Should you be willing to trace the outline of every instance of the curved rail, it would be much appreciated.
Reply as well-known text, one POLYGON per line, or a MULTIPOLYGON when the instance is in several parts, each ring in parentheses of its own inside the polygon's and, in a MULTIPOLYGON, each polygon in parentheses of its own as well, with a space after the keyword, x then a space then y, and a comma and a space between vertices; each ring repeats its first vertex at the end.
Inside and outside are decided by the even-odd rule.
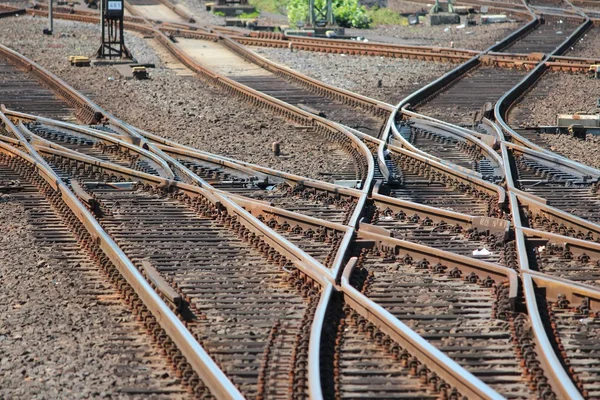
POLYGON ((111 238, 102 228, 90 213, 54 172, 43 165, 33 156, 27 155, 6 144, 0 142, 0 150, 12 157, 16 157, 26 162, 36 169, 39 176, 43 179, 59 194, 65 204, 81 222, 90 234, 98 243, 100 247, 150 311, 154 315, 161 326, 174 341, 194 370, 215 396, 230 399, 243 399, 240 393, 197 342, 183 324, 175 315, 111 238))

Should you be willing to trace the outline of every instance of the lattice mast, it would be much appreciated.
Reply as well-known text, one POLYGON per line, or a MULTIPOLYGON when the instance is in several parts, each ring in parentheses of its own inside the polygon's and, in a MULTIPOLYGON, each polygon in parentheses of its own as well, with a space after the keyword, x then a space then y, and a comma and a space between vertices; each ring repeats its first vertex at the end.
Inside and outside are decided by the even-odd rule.
POLYGON ((121 58, 119 59, 127 58, 131 60, 132 56, 125 45, 124 38, 124 0, 100 0, 101 27, 101 45, 97 53, 97 58, 121 58))
POLYGON ((335 22, 333 14, 332 5, 332 0, 325 0, 325 5, 321 7, 317 5, 315 0, 309 0, 309 24, 313 26, 323 27, 329 25, 334 25, 335 22))

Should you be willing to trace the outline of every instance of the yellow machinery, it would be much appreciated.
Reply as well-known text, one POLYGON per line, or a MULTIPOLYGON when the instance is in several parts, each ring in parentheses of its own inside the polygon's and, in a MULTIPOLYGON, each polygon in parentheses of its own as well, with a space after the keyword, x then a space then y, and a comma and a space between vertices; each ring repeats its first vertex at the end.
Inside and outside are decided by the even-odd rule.
POLYGON ((147 69, 143 66, 137 66, 132 68, 132 74, 134 78, 139 79, 148 79, 149 75, 147 69))
POLYGON ((90 66, 90 60, 88 57, 82 56, 69 56, 69 61, 72 66, 79 66, 77 67, 86 66, 90 66))

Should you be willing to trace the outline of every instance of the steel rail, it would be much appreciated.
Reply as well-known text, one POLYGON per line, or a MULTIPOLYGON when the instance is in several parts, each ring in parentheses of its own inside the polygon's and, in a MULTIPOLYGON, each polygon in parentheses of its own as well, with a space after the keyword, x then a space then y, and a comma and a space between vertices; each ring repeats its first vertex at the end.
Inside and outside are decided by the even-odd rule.
POLYGON ((530 89, 548 67, 545 62, 549 60, 551 56, 556 56, 562 54, 567 48, 578 40, 592 24, 591 20, 586 15, 584 21, 571 35, 570 35, 552 52, 544 57, 543 61, 510 90, 501 97, 496 103, 494 107, 494 111, 495 117, 501 128, 507 132, 512 136, 519 136, 509 125, 506 121, 506 118, 510 109, 526 91, 530 89))
POLYGON ((452 166, 440 163, 434 160, 412 152, 406 149, 388 145, 390 152, 404 156, 408 158, 412 158, 439 171, 460 181, 471 184, 490 194, 497 195, 499 204, 504 204, 506 200, 506 193, 504 189, 497 185, 456 169, 452 166))
MULTIPOLYGON (((219 201, 231 213, 236 215, 240 218, 240 222, 252 231, 257 233, 270 245, 293 262, 301 271, 327 290, 334 282, 334 275, 337 271, 330 271, 312 257, 264 224, 226 195, 214 190, 208 192, 204 189, 173 181, 103 162, 94 162, 87 157, 55 151, 47 148, 41 148, 41 151, 68 157, 86 162, 91 162, 98 166, 116 172, 122 176, 134 177, 162 187, 175 187, 188 193, 204 194, 210 201, 219 201), (206 195, 211 192, 211 197, 206 195)), ((308 372, 311 377, 320 376, 319 367, 319 354, 312 353, 320 349, 318 344, 311 346, 313 352, 309 352, 309 359, 308 372)), ((322 306, 320 304, 317 325, 311 328, 311 338, 322 329, 322 306)), ((309 220, 313 223, 338 227, 338 225, 297 215, 293 216, 298 219, 309 220)), ((344 242, 339 249, 339 253, 345 251, 343 244, 349 242, 352 232, 352 228, 340 227, 346 229, 344 242)), ((311 392, 318 391, 316 383, 309 383, 311 392)), ((291 213, 281 210, 277 211, 289 217, 291 213)), ((342 256, 338 255, 336 260, 342 256)))
POLYGON ((527 147, 521 146, 514 143, 506 142, 507 148, 516 153, 525 154, 530 157, 540 159, 553 164, 558 165, 563 169, 569 170, 582 175, 590 175, 591 177, 600 178, 600 170, 581 163, 557 154, 548 150, 544 151, 541 151, 527 147))
MULTIPOLYGON (((481 154, 489 160, 495 163, 495 168, 502 168, 503 160, 484 140, 488 140, 489 136, 470 131, 465 134, 466 129, 459 129, 446 123, 434 121, 430 121, 430 118, 422 119, 418 117, 412 117, 409 121, 414 123, 416 127, 434 132, 438 132, 443 135, 449 137, 453 137, 471 144, 480 149, 481 154)), ((464 172, 482 179, 482 175, 479 172, 459 166, 451 162, 430 154, 420 149, 416 146, 412 144, 401 135, 400 135, 396 127, 393 131, 394 135, 392 145, 405 148, 416 153, 433 159, 443 164, 447 164, 464 172), (394 143, 399 142, 400 146, 394 143)), ((405 111, 406 115, 415 114, 410 111, 405 111)))
MULTIPOLYGON (((313 335, 312 331, 311 333, 311 337, 313 335)), ((217 196, 218 196, 218 195, 217 194, 217 196)), ((314 329, 314 326, 313 327, 314 329)), ((312 375, 311 374, 311 376, 312 376, 312 375)), ((314 380, 313 381, 314 383, 314 380)))
POLYGON ((340 129, 339 125, 324 118, 306 112, 294 106, 238 83, 228 78, 224 77, 201 65, 185 53, 162 33, 157 31, 157 37, 162 44, 185 65, 213 84, 220 87, 230 94, 235 94, 257 105, 264 105, 268 109, 277 111, 286 118, 299 123, 310 124, 316 127, 317 133, 333 139, 337 136, 339 141, 346 144, 346 149, 356 161, 358 167, 363 169, 361 180, 365 181, 373 173, 372 166, 369 162, 370 156, 368 150, 361 141, 345 129, 340 129))
POLYGON ((494 391, 470 373, 409 328, 383 308, 355 289, 350 283, 350 277, 357 260, 354 256, 348 262, 344 269, 341 279, 341 290, 345 295, 347 303, 366 318, 374 322, 379 329, 388 335, 395 341, 406 348, 429 368, 450 385, 456 387, 461 394, 469 398, 486 399, 504 399, 501 395, 494 391))
POLYGON ((600 310, 600 291, 598 287, 591 286, 575 282, 562 278, 551 276, 535 271, 525 271, 521 274, 531 277, 531 280, 540 287, 546 289, 546 296, 553 301, 557 301, 562 297, 566 298, 571 303, 576 303, 584 299, 589 301, 589 308, 592 310, 600 310))
POLYGON ((232 39, 223 35, 220 39, 226 47, 248 61, 276 75, 284 77, 304 86, 318 93, 326 93, 329 97, 349 105, 362 108, 380 117, 387 117, 393 111, 394 107, 390 104, 374 99, 337 87, 330 85, 305 75, 288 67, 281 65, 270 60, 245 48, 232 39))
MULTIPOLYGON (((99 122, 97 118, 107 118, 113 126, 124 131, 125 134, 135 137, 141 138, 137 132, 129 125, 119 120, 95 104, 58 77, 26 57, 0 44, 0 54, 6 58, 32 72, 46 85, 50 86, 51 89, 57 93, 78 110, 78 118, 85 122, 99 122)), ((164 160, 158 160, 167 174, 173 174, 170 168, 164 160)), ((157 151, 150 144, 151 149, 157 151)), ((182 168, 175 163, 175 167, 182 168)), ((161 154, 164 158, 168 158, 161 154)))
POLYGON ((155 317, 160 326, 164 329, 181 351, 194 370, 215 396, 225 399, 242 399, 241 394, 223 373, 193 337, 183 324, 163 301, 123 252, 103 229, 91 214, 53 171, 43 164, 36 151, 30 156, 0 141, 0 151, 12 157, 16 157, 26 162, 36 169, 40 177, 44 179, 53 189, 59 193, 65 204, 81 222, 92 237, 104 252, 155 317))
MULTIPOLYGON (((105 143, 116 145, 132 153, 136 153, 142 157, 148 159, 157 166, 157 169, 161 176, 168 179, 173 179, 176 177, 162 158, 140 146, 142 144, 140 140, 134 140, 135 138, 109 134, 107 132, 101 131, 91 128, 42 117, 38 117, 28 114, 12 111, 7 109, 2 105, 0 105, 0 113, 15 118, 20 121, 25 120, 39 123, 50 126, 67 129, 99 140, 105 143)), ((25 127, 31 135, 38 136, 30 131, 25 127)))
MULTIPOLYGON (((563 368, 547 336, 538 311, 538 307, 531 275, 523 273, 522 278, 523 290, 527 308, 531 323, 531 327, 534 333, 534 339, 538 348, 542 351, 537 352, 542 360, 547 366, 545 371, 551 382, 552 387, 561 398, 576 400, 583 400, 583 397, 575 386, 566 372, 563 368)), ((519 254, 520 259, 522 254, 519 254)))
POLYGON ((533 337, 537 347, 540 360, 544 366, 544 370, 553 390, 563 398, 576 399, 583 399, 579 391, 575 386, 564 369, 555 352, 548 338, 539 313, 533 283, 530 276, 522 273, 530 271, 528 256, 521 217, 520 201, 538 203, 528 196, 519 198, 516 193, 521 191, 514 186, 512 178, 516 171, 512 171, 510 159, 506 146, 506 142, 502 142, 502 149, 507 180, 507 186, 510 208, 514 226, 517 256, 525 303, 531 323, 531 328, 534 333, 533 337))
MULTIPOLYGON (((538 307, 533 286, 530 277, 522 274, 521 279, 523 287, 524 298, 534 335, 534 340, 538 349, 537 353, 541 361, 544 366, 544 370, 550 382, 551 388, 565 398, 574 399, 582 399, 581 395, 564 370, 553 349, 549 341, 538 311, 538 307)), ((522 230, 523 226, 521 219, 521 211, 512 178, 513 174, 506 151, 505 143, 503 141, 502 146, 505 161, 504 165, 506 170, 507 184, 510 208, 514 226, 517 255, 518 263, 520 271, 530 271, 525 240, 525 236, 522 230)))
POLYGON ((450 224, 462 226, 464 228, 476 228, 484 231, 497 232, 507 235, 509 232, 511 224, 508 220, 490 217, 474 216, 434 207, 403 200, 379 194, 374 190, 371 197, 375 205, 379 208, 390 209, 396 213, 403 210, 407 215, 417 215, 423 218, 426 217, 430 218, 434 223, 445 222, 450 224))
MULTIPOLYGON (((549 242, 560 243, 564 245, 568 245, 569 251, 576 257, 586 254, 588 256, 593 255, 600 260, 600 243, 590 241, 566 236, 554 233, 547 232, 529 228, 522 227, 521 230, 526 238, 531 238, 547 240, 549 242)), ((543 275, 549 275, 548 273, 543 275)))
MULTIPOLYGON (((276 212, 283 215, 288 218, 292 217, 296 220, 306 220, 314 225, 325 226, 344 231, 344 239, 339 248, 341 250, 345 248, 352 238, 353 232, 351 228, 331 223, 324 222, 316 219, 295 214, 263 205, 261 209, 264 211, 266 206, 270 212, 276 212)), ((320 351, 319 343, 317 340, 317 344, 312 344, 309 356, 309 375, 313 377, 320 376, 318 368, 319 349, 320 351)), ((318 318, 317 323, 311 330, 311 336, 314 337, 322 328, 323 323, 322 316, 324 312, 322 302, 320 302, 319 310, 322 310, 315 316, 318 318)), ((106 167, 109 164, 101 162, 97 163, 92 157, 78 155, 73 155, 80 159, 85 158, 89 162, 106 167)), ((318 393, 321 387, 313 382, 309 384, 311 392, 317 392, 313 398, 318 398, 318 393)), ((233 200, 248 209, 249 204, 254 202, 246 200, 241 200, 238 198, 233 200)), ((339 251, 334 264, 341 264, 342 251, 339 251)), ((326 287, 326 290, 330 290, 332 284, 325 281, 319 282, 326 287)), ((329 273, 334 278, 339 272, 335 270, 329 273)), ((123 171, 123 169, 113 165, 110 167, 123 171)), ((319 263, 311 259, 314 265, 319 263)), ((67 149, 67 152, 74 153, 74 152, 67 149)))

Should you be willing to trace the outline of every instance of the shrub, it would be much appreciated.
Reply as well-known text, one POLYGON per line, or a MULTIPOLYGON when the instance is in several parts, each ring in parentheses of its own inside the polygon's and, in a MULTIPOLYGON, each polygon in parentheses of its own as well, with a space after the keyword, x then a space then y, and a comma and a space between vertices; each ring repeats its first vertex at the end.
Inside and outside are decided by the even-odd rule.
POLYGON ((259 17, 260 14, 257 10, 256 12, 250 13, 244 13, 239 15, 238 18, 243 19, 254 19, 258 17, 259 17))
POLYGON ((398 13, 391 10, 387 8, 381 8, 374 6, 368 10, 367 9, 367 14, 370 18, 374 26, 383 25, 408 25, 408 21, 407 18, 403 17, 398 13))
POLYGON ((274 13, 287 14, 287 8, 288 0, 249 0, 249 4, 255 7, 260 11, 264 11, 274 13))
MULTIPOLYGON (((366 9, 358 4, 358 0, 333 0, 333 13, 337 24, 343 27, 368 28, 370 26, 371 20, 367 13, 366 9)), ((308 21, 308 0, 289 0, 287 8, 288 12, 288 19, 291 25, 295 25, 299 21, 308 21)), ((325 0, 316 0, 317 7, 324 7, 326 3, 325 0)))

